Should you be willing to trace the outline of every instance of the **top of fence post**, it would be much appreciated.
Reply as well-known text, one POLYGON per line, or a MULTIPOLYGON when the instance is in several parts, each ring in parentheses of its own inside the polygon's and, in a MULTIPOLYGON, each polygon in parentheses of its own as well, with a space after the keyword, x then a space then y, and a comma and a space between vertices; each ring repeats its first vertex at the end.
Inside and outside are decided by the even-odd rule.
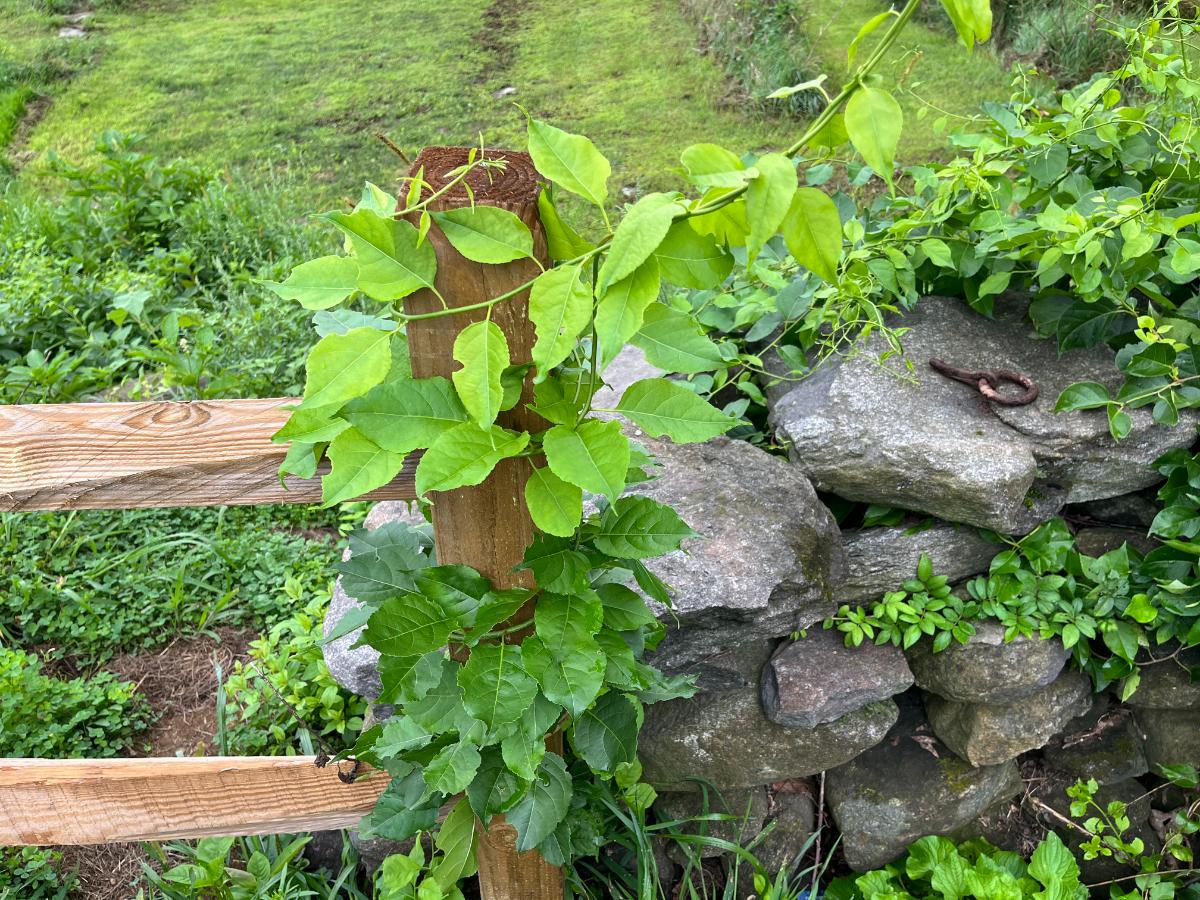
MULTIPOLYGON (((439 563, 471 565, 499 587, 533 586, 527 572, 513 573, 535 533, 524 502, 524 488, 531 469, 528 458, 503 459, 483 484, 435 495, 433 517, 439 563)), ((460 183, 430 204, 435 211, 474 205, 499 206, 521 217, 534 236, 534 256, 548 264, 545 236, 538 214, 538 177, 528 153, 475 148, 476 157, 504 161, 504 167, 477 167, 460 183)), ((534 851, 518 854, 515 849, 515 830, 497 815, 486 833, 481 830, 477 852, 482 896, 487 900, 562 900, 563 893, 562 871, 549 865, 534 851)), ((435 228, 428 235, 439 259, 435 285, 450 307, 480 303, 536 278, 541 269, 532 258, 499 265, 478 264, 463 258, 435 228)), ((454 340, 463 327, 487 317, 488 310, 480 309, 449 316, 410 322, 408 336, 414 377, 449 376, 457 366, 452 355, 454 340)), ((535 335, 527 314, 528 291, 490 308, 490 319, 505 333, 513 366, 530 362, 535 335)), ((454 172, 469 161, 472 148, 437 147, 424 149, 415 161, 409 174, 421 176, 435 190, 452 180, 454 172)), ((499 417, 498 424, 517 430, 539 431, 548 424, 526 407, 532 400, 532 383, 527 377, 519 404, 499 417)), ((406 299, 405 310, 410 314, 438 311, 442 304, 426 289, 406 299)), ((561 736, 556 736, 554 749, 561 753, 561 736)), ((533 610, 524 609, 518 619, 528 618, 533 610)))

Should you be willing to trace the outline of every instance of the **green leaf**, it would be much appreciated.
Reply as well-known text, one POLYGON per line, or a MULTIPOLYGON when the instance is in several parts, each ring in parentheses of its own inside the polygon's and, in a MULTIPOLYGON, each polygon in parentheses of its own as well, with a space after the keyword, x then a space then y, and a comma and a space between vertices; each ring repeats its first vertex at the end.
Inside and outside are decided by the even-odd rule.
POLYGON ((406 701, 404 712, 420 725, 435 734, 457 729, 464 714, 462 692, 457 682, 458 663, 440 654, 436 659, 439 669, 437 682, 419 698, 406 701))
POLYGON ((467 412, 480 428, 487 429, 493 424, 500 411, 503 399, 502 375, 510 363, 509 347, 503 332, 493 321, 486 320, 468 325, 457 335, 453 347, 453 358, 463 365, 451 375, 459 397, 467 412))
POLYGON ((504 812, 515 800, 522 789, 521 785, 502 759, 501 752, 497 747, 489 747, 483 750, 481 764, 473 781, 466 791, 467 799, 476 816, 485 821, 493 814, 504 812))
POLYGON ((466 259, 487 264, 501 264, 533 255, 533 238, 528 226, 515 214, 507 210, 491 206, 474 206, 432 213, 432 217, 452 246, 466 259))
POLYGON ((665 371, 692 374, 709 371, 729 366, 716 344, 705 335, 695 318, 661 303, 652 303, 645 311, 644 323, 633 339, 633 343, 644 351, 648 362, 665 371))
POLYGON ((482 597, 477 608, 472 626, 471 635, 482 635, 514 616, 526 603, 533 594, 530 590, 522 588, 491 590, 482 597))
POLYGON ((1107 388, 1103 385, 1096 382, 1079 382, 1069 386, 1060 395, 1055 405, 1055 412, 1100 408, 1106 406, 1110 400, 1107 388))
POLYGON ((339 433, 328 446, 327 455, 332 465, 331 472, 322 478, 322 505, 326 507, 353 499, 391 482, 402 469, 405 457, 403 453, 393 453, 378 446, 356 429, 352 428, 339 433))
POLYGON ((1072 854, 1055 832, 1050 831, 1033 853, 1028 868, 1028 874, 1044 886, 1045 890, 1031 895, 1038 900, 1075 900, 1080 892, 1079 867, 1072 854))
POLYGON ((416 657, 444 646, 450 634, 459 624, 458 618, 445 610, 436 602, 418 594, 407 594, 388 599, 381 604, 369 621, 363 636, 365 643, 385 655, 401 657, 416 657))
POLYGON ((571 745, 595 772, 613 773, 620 765, 637 761, 637 736, 642 716, 641 705, 624 694, 611 691, 601 697, 592 708, 574 721, 571 731, 571 745))
POLYGON ((458 802, 439 828, 435 840, 435 847, 443 854, 430 871, 430 876, 446 891, 454 889, 459 881, 474 874, 477 870, 474 851, 475 841, 475 816, 467 799, 463 798, 458 802))
POLYGON ((310 352, 306 362, 306 381, 301 409, 311 409, 342 404, 355 397, 363 395, 387 376, 392 360, 390 333, 370 328, 358 328, 343 334, 332 334, 320 340, 310 352))
POLYGON ((500 725, 516 720, 532 703, 537 691, 537 683, 524 670, 520 646, 501 643, 476 646, 458 675, 459 686, 463 689, 464 703, 467 712, 484 723, 490 731, 495 731, 500 725))
POLYGON ((1154 621, 1158 615, 1158 611, 1146 593, 1138 593, 1132 597, 1124 612, 1126 616, 1141 624, 1148 624, 1154 621))
POLYGON ((550 470, 561 479, 596 494, 603 494, 614 500, 623 491, 630 457, 629 440, 622 434, 620 422, 587 419, 574 429, 561 425, 554 426, 544 434, 543 447, 550 470))
POLYGON ((1110 432, 1115 440, 1120 440, 1128 436, 1132 428, 1132 418, 1116 403, 1109 403, 1107 407, 1107 414, 1110 432))
POLYGON ((582 492, 579 487, 564 481, 554 474, 548 467, 533 469, 525 488, 525 499, 533 524, 543 532, 564 537, 572 536, 582 520, 582 492))
POLYGON ((607 181, 611 173, 611 165, 587 137, 568 133, 543 122, 530 119, 528 125, 528 150, 538 172, 557 185, 584 198, 602 210, 607 200, 607 181))
POLYGON ((920 248, 931 261, 941 268, 954 269, 954 264, 952 254, 947 244, 939 238, 926 238, 919 243, 920 248))
POLYGON ((420 771, 414 771, 402 778, 394 778, 379 797, 373 810, 360 823, 359 830, 364 837, 371 838, 379 837, 394 840, 403 840, 434 826, 438 812, 438 805, 426 803, 423 799, 425 786, 420 771))
POLYGON ((367 207, 348 214, 334 211, 326 217, 348 237, 359 267, 358 288, 375 300, 388 302, 400 299, 422 288, 432 288, 437 265, 434 248, 427 242, 419 246, 417 229, 408 221, 385 218, 367 207))
POLYGON ((599 631, 603 621, 603 609, 598 595, 590 591, 574 594, 545 593, 540 597, 535 607, 535 630, 545 647, 557 656, 563 657, 571 654, 574 645, 599 631))
POLYGON ((783 224, 783 235, 789 251, 797 261, 829 283, 837 283, 837 270, 842 254, 842 227, 837 209, 831 198, 817 188, 799 187, 796 191, 783 224))
POLYGON ((710 143, 699 143, 686 147, 681 156, 681 160, 687 172, 688 181, 701 188, 718 187, 736 188, 745 183, 748 174, 745 166, 736 154, 718 145, 710 143))
POLYGON ((262 281, 263 285, 284 299, 297 301, 306 309, 321 310, 336 306, 357 290, 359 267, 354 258, 340 256, 325 256, 296 266, 284 282, 262 281))
POLYGON ((790 208, 797 187, 796 168, 791 159, 780 153, 769 153, 759 157, 755 164, 758 174, 749 184, 746 195, 746 210, 750 231, 746 242, 748 265, 754 262, 765 243, 779 231, 790 208))
POLYGON ((654 437, 668 436, 675 443, 702 442, 725 432, 737 424, 738 420, 720 412, 692 391, 666 379, 652 378, 638 381, 625 390, 616 408, 639 427, 654 437))
POLYGON ((534 848, 552 833, 568 812, 572 791, 571 777, 560 755, 548 751, 539 766, 536 779, 531 783, 525 796, 508 811, 506 818, 518 831, 516 848, 520 853, 534 848))
POLYGON ((536 534, 533 542, 526 550, 520 568, 532 571, 538 586, 547 591, 562 593, 570 593, 583 589, 586 585, 586 576, 590 567, 587 556, 576 549, 573 542, 562 538, 536 534))
POLYGON ((605 656, 593 637, 585 634, 576 641, 569 644, 567 652, 556 656, 539 637, 529 637, 524 641, 525 661, 528 672, 536 678, 543 692, 548 699, 564 707, 574 716, 581 714, 594 700, 604 685, 606 666, 605 656))
POLYGON ((397 715, 383 723, 381 734, 372 747, 373 752, 384 757, 396 757, 428 745, 432 739, 432 734, 405 715, 397 715))
POLYGON ((1110 620, 1102 634, 1105 645, 1118 657, 1131 663, 1137 656, 1142 630, 1137 625, 1121 620, 1110 620))
POLYGON ((595 546, 605 554, 619 558, 640 559, 654 557, 679 549, 683 540, 698 536, 671 508, 644 496, 623 497, 613 503, 602 517, 598 532, 593 539, 595 546))
POLYGON ((569 356, 575 345, 577 336, 590 320, 592 308, 591 292, 581 263, 546 270, 534 282, 530 291, 528 316, 535 329, 536 341, 532 351, 532 359, 542 377, 569 356))
POLYGON ((543 735, 528 735, 521 729, 503 737, 500 744, 502 757, 509 770, 524 781, 531 781, 536 777, 537 769, 547 750, 543 735))
POLYGON ((417 591, 440 606, 445 611, 466 625, 473 624, 477 608, 491 589, 491 582, 473 569, 464 565, 441 565, 419 569, 411 574, 417 591))
POLYGON ((878 14, 867 21, 859 30, 849 45, 847 51, 847 68, 852 69, 857 50, 863 39, 873 32, 881 24, 895 14, 892 9, 878 14))
POLYGON ((423 455, 416 471, 416 492, 423 497, 427 492, 447 491, 459 487, 478 484, 485 479, 500 460, 516 456, 528 446, 529 436, 527 432, 515 433, 496 426, 483 430, 472 422, 465 422, 443 433, 423 455))
POLYGON ((645 262, 632 273, 614 284, 599 298, 595 315, 595 325, 600 347, 601 369, 617 355, 629 340, 642 326, 646 309, 658 298, 660 287, 659 265, 653 258, 645 262))
POLYGON ((465 790, 473 780, 482 760, 476 739, 482 737, 481 727, 469 732, 471 739, 460 736, 459 740, 445 747, 425 766, 424 777, 428 788, 437 794, 452 795, 465 790))
POLYGON ((272 441, 277 443, 292 442, 315 444, 330 441, 352 424, 341 418, 332 418, 341 411, 340 405, 335 404, 331 406, 308 409, 297 409, 292 412, 284 426, 272 436, 272 441))
POLYGON ((624 585, 612 583, 597 586, 596 590, 602 602, 604 625, 618 632, 633 631, 643 627, 655 625, 657 619, 641 595, 624 585))
POLYGON ((385 704, 414 704, 425 699, 439 684, 443 676, 444 651, 437 649, 418 657, 407 657, 381 656, 379 666, 382 688, 377 702, 385 704))
POLYGON ((848 101, 845 112, 845 126, 851 141, 868 165, 891 186, 895 154, 901 132, 903 115, 900 106, 891 94, 878 88, 862 87, 848 101))
POLYGON ((632 205, 615 231, 609 250, 599 271, 597 289, 602 293, 618 281, 629 275, 651 257, 670 229, 674 218, 682 209, 675 195, 660 193, 649 193, 632 205))
POLYGON ((428 447, 446 431, 465 421, 468 415, 448 379, 436 376, 425 379, 406 379, 390 381, 377 386, 364 396, 350 401, 341 413, 359 431, 381 447, 394 453, 406 454, 416 449, 428 447))
POLYGON ((672 224, 654 252, 662 279, 679 286, 701 290, 713 288, 721 284, 733 269, 733 257, 709 235, 697 233, 688 220, 680 220, 672 224))
POLYGON ((991 34, 992 24, 992 12, 989 0, 940 0, 950 17, 959 37, 968 48, 973 48, 976 41, 982 42, 988 40, 991 34))
POLYGON ((582 255, 593 249, 593 245, 576 232, 570 225, 561 218, 553 199, 551 190, 547 188, 538 193, 538 205, 539 215, 546 234, 548 251, 552 259, 556 261, 568 260, 582 255))

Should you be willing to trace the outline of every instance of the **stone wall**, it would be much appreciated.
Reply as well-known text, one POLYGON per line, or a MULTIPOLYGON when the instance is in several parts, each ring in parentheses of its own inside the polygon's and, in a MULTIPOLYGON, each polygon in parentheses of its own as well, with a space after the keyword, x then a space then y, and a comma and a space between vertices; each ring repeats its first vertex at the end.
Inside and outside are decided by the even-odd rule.
MULTIPOLYGON (((999 548, 980 529, 1023 535, 1051 516, 1074 511, 1099 525, 1076 535, 1091 554, 1144 538, 1153 460, 1169 449, 1193 443, 1196 419, 1183 416, 1178 428, 1154 426, 1146 410, 1135 411, 1131 436, 1117 445, 1108 435, 1104 411, 1054 414, 1058 393, 1073 381, 1094 380, 1114 387, 1119 377, 1107 347, 1059 354, 1051 343, 1035 339, 1018 303, 992 321, 974 314, 959 301, 928 298, 905 318, 906 348, 915 370, 881 367, 870 343, 772 399, 772 421, 788 447, 790 461, 729 438, 680 448, 643 441, 664 465, 661 478, 636 487, 675 507, 702 537, 650 566, 675 592, 676 610, 659 612, 668 632, 651 660, 666 671, 698 674, 698 695, 649 707, 639 747, 646 778, 660 790, 659 813, 673 817, 700 811, 700 778, 717 788, 729 810, 747 818, 742 839, 776 822, 759 855, 783 863, 802 846, 814 827, 820 782, 849 867, 862 870, 888 862, 923 834, 983 835, 999 845, 1026 851, 1048 823, 1046 807, 1066 811, 1062 788, 1079 777, 1096 778, 1111 798, 1141 797, 1140 779, 1157 764, 1200 763, 1200 690, 1179 666, 1151 667, 1128 704, 1092 692, 1091 681, 1071 668, 1061 642, 1021 638, 1007 642, 999 625, 981 622, 973 639, 935 655, 924 640, 905 652, 891 646, 844 647, 839 634, 818 627, 842 603, 871 602, 912 576, 922 553, 955 585, 984 571, 999 548), (1028 407, 991 406, 972 388, 923 368, 929 356, 967 367, 1020 370, 1035 380, 1041 397, 1028 407), (936 517, 929 528, 883 527, 841 532, 818 490, 850 500, 889 504, 936 517)), ((331 671, 349 689, 370 696, 379 690, 370 649, 350 650, 348 637, 326 648, 331 671)), ((369 525, 411 514, 400 504, 380 504, 369 525)), ((352 602, 339 588, 326 625, 331 628, 352 602)), ((1133 814, 1152 842, 1148 807, 1133 814)))

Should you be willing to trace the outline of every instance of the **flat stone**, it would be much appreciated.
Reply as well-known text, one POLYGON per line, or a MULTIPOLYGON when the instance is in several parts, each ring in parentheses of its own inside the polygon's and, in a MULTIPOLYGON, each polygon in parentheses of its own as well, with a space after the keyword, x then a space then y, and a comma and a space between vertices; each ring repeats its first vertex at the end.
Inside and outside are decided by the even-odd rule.
POLYGON ((1019 636, 1011 642, 1005 642, 1003 625, 992 621, 977 621, 975 635, 965 644, 953 642, 943 651, 934 654, 929 640, 922 640, 907 651, 906 655, 918 686, 945 699, 965 702, 1007 704, 1027 697, 1050 684, 1062 670, 1070 654, 1059 641, 1019 636))
MULTIPOLYGON (((768 811, 768 794, 765 786, 748 789, 700 792, 696 791, 661 792, 654 805, 658 822, 693 819, 699 816, 710 814, 728 815, 735 818, 725 821, 699 821, 685 822, 672 829, 687 834, 699 835, 703 832, 706 836, 743 845, 754 839, 762 830, 768 811)), ((713 858, 724 854, 720 848, 701 843, 689 846, 703 858, 713 858)), ((667 849, 677 863, 686 864, 686 857, 681 853, 677 844, 672 842, 667 849)))
POLYGON ((1200 710, 1200 682, 1192 682, 1191 670, 1200 669, 1200 647, 1183 650, 1173 660, 1165 658, 1178 650, 1178 643, 1171 643, 1154 648, 1153 656, 1164 661, 1141 667, 1141 678, 1137 688, 1127 701, 1130 706, 1160 709, 1200 710))
POLYGON ((914 577, 922 554, 930 556, 936 574, 945 575, 952 584, 987 571, 993 557, 1005 547, 986 539, 973 527, 938 522, 932 527, 912 533, 905 527, 877 527, 843 532, 846 555, 846 573, 837 591, 839 601, 847 603, 874 602, 886 592, 896 590, 905 581, 914 577))
POLYGON ((1135 719, 1143 736, 1145 756, 1152 769, 1157 772, 1157 766, 1184 764, 1200 768, 1200 710, 1184 710, 1153 708, 1135 708, 1135 719))
POLYGON ((720 790, 754 787, 783 780, 806 777, 848 761, 883 738, 897 717, 897 706, 890 699, 879 702, 812 729, 784 727, 766 718, 759 700, 758 685, 738 690, 698 693, 694 697, 655 704, 646 708, 645 724, 639 738, 639 752, 646 780, 660 790, 695 791, 700 787, 688 778, 706 779, 720 790))
POLYGON ((1049 766, 1070 779, 1093 779, 1103 785, 1140 777, 1150 770, 1142 748, 1141 736, 1130 709, 1119 707, 1103 696, 1097 696, 1091 711, 1069 723, 1061 734, 1052 739, 1043 749, 1043 756, 1049 766))
POLYGON ((879 646, 868 642, 857 648, 846 648, 841 632, 822 630, 813 631, 800 640, 784 645, 767 664, 762 673, 762 703, 767 716, 781 725, 808 728, 834 721, 853 711, 903 692, 912 686, 914 679, 902 652, 892 645, 879 646))
POLYGON ((926 696, 926 710, 930 724, 938 738, 956 754, 974 766, 996 765, 1015 758, 1021 753, 1042 747, 1070 721, 1088 712, 1092 704, 1091 682, 1083 673, 1068 671, 1044 688, 1013 704, 999 705, 952 701, 930 694, 926 696))
POLYGON ((1095 557, 1101 556, 1126 544, 1133 550, 1145 555, 1159 546, 1159 542, 1149 537, 1143 532, 1133 528, 1109 527, 1089 527, 1080 529, 1075 536, 1076 549, 1083 555, 1095 557))
POLYGON ((830 360, 775 403, 771 416, 795 463, 822 489, 853 500, 898 506, 1007 533, 1025 533, 1069 503, 1113 497, 1141 489, 1160 480, 1150 463, 1170 448, 1191 445, 1197 414, 1181 415, 1179 426, 1166 427, 1153 423, 1149 409, 1131 410, 1131 434, 1120 442, 1112 441, 1103 410, 1054 413, 1059 392, 1076 381, 1096 381, 1115 389, 1121 381, 1112 350, 1105 345, 1060 354, 1053 341, 1039 339, 1026 317, 1027 300, 1009 295, 998 299, 994 319, 984 318, 958 299, 927 296, 895 323, 909 329, 903 338, 905 354, 916 370, 908 373, 901 358, 877 361, 889 347, 877 333, 859 341, 853 351, 830 360), (948 379, 927 366, 933 357, 967 369, 1012 369, 1030 376, 1041 389, 1037 401, 1025 407, 1006 407, 986 403, 975 388, 948 379))
POLYGON ((1022 786, 1014 761, 976 769, 959 758, 934 736, 922 716, 920 705, 905 698, 899 721, 882 742, 826 775, 826 795, 834 819, 842 835, 842 848, 847 864, 857 872, 879 867, 899 857, 910 843, 925 835, 950 835, 976 821, 985 811, 1021 792, 1022 786))
POLYGON ((845 565, 839 530, 829 510, 821 503, 807 479, 784 460, 741 441, 719 438, 705 443, 679 446, 648 440, 646 446, 662 463, 661 475, 656 480, 635 485, 630 489, 673 507, 701 537, 684 542, 683 550, 647 562, 648 567, 673 589, 674 610, 657 610, 668 632, 650 659, 664 671, 690 671, 693 666, 736 645, 785 636, 823 619, 835 610, 834 592, 845 565))

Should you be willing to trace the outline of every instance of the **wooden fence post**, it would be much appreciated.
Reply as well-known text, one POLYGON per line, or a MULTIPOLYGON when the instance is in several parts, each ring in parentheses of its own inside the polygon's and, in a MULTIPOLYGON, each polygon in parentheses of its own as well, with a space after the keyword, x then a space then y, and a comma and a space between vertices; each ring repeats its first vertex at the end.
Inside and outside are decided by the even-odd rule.
MULTIPOLYGON (((528 458, 502 460, 485 483, 440 494, 434 497, 433 523, 439 563, 471 565, 499 587, 534 586, 527 573, 513 573, 535 533, 524 502, 524 487, 531 471, 528 458)), ((478 846, 479 875, 483 900, 561 900, 564 891, 562 871, 546 863, 536 851, 517 854, 515 829, 497 815, 487 831, 480 828, 478 846)), ((529 258, 502 265, 488 265, 467 261, 434 228, 429 236, 438 257, 436 287, 452 308, 481 302, 527 282, 541 271, 529 258)), ((534 253, 544 264, 548 261, 545 238, 537 210, 538 179, 530 157, 523 152, 487 151, 487 158, 507 160, 505 168, 476 168, 466 177, 476 204, 500 207, 516 214, 530 227, 534 237, 534 253)), ((451 355, 455 337, 467 324, 485 319, 486 309, 410 323, 408 333, 414 377, 449 376, 457 366, 451 355)), ((535 337, 527 314, 528 292, 492 307, 491 319, 505 334, 514 366, 529 362, 535 337)), ((436 189, 450 180, 445 174, 467 163, 470 148, 425 148, 412 166, 411 175, 422 169, 424 179, 436 189)), ((518 430, 539 431, 548 424, 526 407, 532 400, 531 381, 527 379, 520 403, 497 419, 499 425, 518 430)), ((472 198, 460 184, 430 204, 436 211, 468 206, 472 198)), ((442 307, 430 291, 422 291, 405 300, 408 313, 432 312, 442 307)), ((561 735, 555 735, 550 748, 561 752, 561 735)), ((516 617, 522 621, 533 614, 528 607, 516 617)))

